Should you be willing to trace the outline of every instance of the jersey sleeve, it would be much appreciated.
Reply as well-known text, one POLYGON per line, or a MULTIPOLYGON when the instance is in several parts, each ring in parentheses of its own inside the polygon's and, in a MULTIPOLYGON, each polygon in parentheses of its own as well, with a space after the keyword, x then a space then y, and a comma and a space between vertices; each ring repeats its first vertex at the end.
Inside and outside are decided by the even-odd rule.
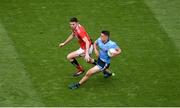
POLYGON ((121 48, 114 42, 113 41, 111 48, 118 49, 116 48, 121 48))

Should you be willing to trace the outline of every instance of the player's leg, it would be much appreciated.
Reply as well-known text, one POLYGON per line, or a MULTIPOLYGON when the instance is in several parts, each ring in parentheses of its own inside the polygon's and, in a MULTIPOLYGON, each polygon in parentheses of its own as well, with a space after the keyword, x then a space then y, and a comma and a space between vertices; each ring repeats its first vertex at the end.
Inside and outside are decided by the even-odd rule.
POLYGON ((86 75, 79 81, 80 86, 81 85, 89 79, 89 77, 90 77, 94 74, 100 71, 100 69, 97 65, 87 71, 86 75))
POLYGON ((97 65, 87 71, 86 75, 77 83, 73 84, 72 84, 68 87, 71 89, 75 89, 80 87, 80 85, 81 85, 85 82, 94 74, 100 71, 100 67, 98 67, 97 65))
POLYGON ((104 78, 108 78, 108 77, 112 76, 112 72, 108 69, 106 69, 102 71, 104 75, 104 78))
POLYGON ((67 55, 67 59, 79 70, 73 75, 76 76, 77 76, 84 72, 84 70, 82 66, 80 65, 76 59, 78 57, 80 57, 80 53, 83 52, 79 49, 80 50, 74 51, 72 52, 67 55))
POLYGON ((110 65, 110 62, 109 64, 104 62, 99 58, 98 59, 97 65, 101 67, 101 70, 104 75, 104 78, 107 78, 111 76, 113 74, 109 71, 111 70, 108 70, 108 69, 110 65))
POLYGON ((109 69, 110 64, 106 64, 102 70, 103 74, 104 74, 104 78, 108 78, 108 77, 112 76, 112 73, 109 69))

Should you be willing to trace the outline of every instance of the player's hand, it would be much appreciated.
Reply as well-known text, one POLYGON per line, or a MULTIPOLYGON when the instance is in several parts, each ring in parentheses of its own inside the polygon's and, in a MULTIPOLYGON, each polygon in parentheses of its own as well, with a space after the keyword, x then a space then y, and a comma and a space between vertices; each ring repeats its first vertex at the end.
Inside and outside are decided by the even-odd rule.
POLYGON ((120 51, 118 50, 115 51, 117 52, 111 53, 112 56, 110 57, 114 57, 120 54, 120 51))
POLYGON ((117 54, 118 53, 111 53, 111 57, 115 57, 117 54))
POLYGON ((59 47, 63 47, 65 44, 66 43, 61 43, 60 42, 59 47))
POLYGON ((90 58, 89 54, 86 54, 85 57, 86 62, 89 62, 90 60, 90 58))
POLYGON ((117 51, 114 53, 112 53, 112 57, 114 57, 120 54, 121 53, 121 49, 119 48, 115 50, 117 51))

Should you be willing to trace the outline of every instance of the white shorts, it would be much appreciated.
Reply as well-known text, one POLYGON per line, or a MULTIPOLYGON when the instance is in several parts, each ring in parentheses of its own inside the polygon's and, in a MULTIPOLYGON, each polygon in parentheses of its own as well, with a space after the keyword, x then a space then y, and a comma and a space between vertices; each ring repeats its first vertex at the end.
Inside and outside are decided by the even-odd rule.
MULTIPOLYGON (((85 56, 85 50, 82 49, 82 48, 78 48, 80 49, 76 50, 76 53, 80 56, 85 56)), ((91 55, 93 51, 93 45, 91 45, 89 49, 89 54, 91 57, 91 55)))

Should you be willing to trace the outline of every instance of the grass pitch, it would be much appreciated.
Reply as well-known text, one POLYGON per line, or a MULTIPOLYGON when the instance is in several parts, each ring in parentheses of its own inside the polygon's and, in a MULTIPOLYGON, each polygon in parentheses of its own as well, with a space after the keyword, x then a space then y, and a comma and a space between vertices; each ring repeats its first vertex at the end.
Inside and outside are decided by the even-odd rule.
MULTIPOLYGON (((95 0, 55 0, 51 1, 45 0, 0 0, 0 87, 0 106, 127 106, 180 106, 180 77, 179 34, 179 16, 178 12, 180 3, 179 0, 171 0, 173 1, 163 0, 159 1, 155 0, 95 0), (70 33, 69 24, 69 18, 75 16, 79 19, 81 24, 85 26, 89 34, 93 40, 97 39, 101 30, 107 30, 111 31, 111 39, 117 42, 122 49, 122 53, 119 57, 113 58, 110 69, 117 75, 109 79, 104 79, 102 74, 96 74, 84 85, 79 89, 70 91, 67 87, 70 83, 79 81, 82 77, 76 78, 71 77, 75 69, 66 59, 66 55, 70 52, 77 49, 78 45, 75 40, 62 49, 58 49, 58 44, 66 39, 70 33)), ((77 60, 88 70, 92 65, 87 64, 82 58, 77 60)))

